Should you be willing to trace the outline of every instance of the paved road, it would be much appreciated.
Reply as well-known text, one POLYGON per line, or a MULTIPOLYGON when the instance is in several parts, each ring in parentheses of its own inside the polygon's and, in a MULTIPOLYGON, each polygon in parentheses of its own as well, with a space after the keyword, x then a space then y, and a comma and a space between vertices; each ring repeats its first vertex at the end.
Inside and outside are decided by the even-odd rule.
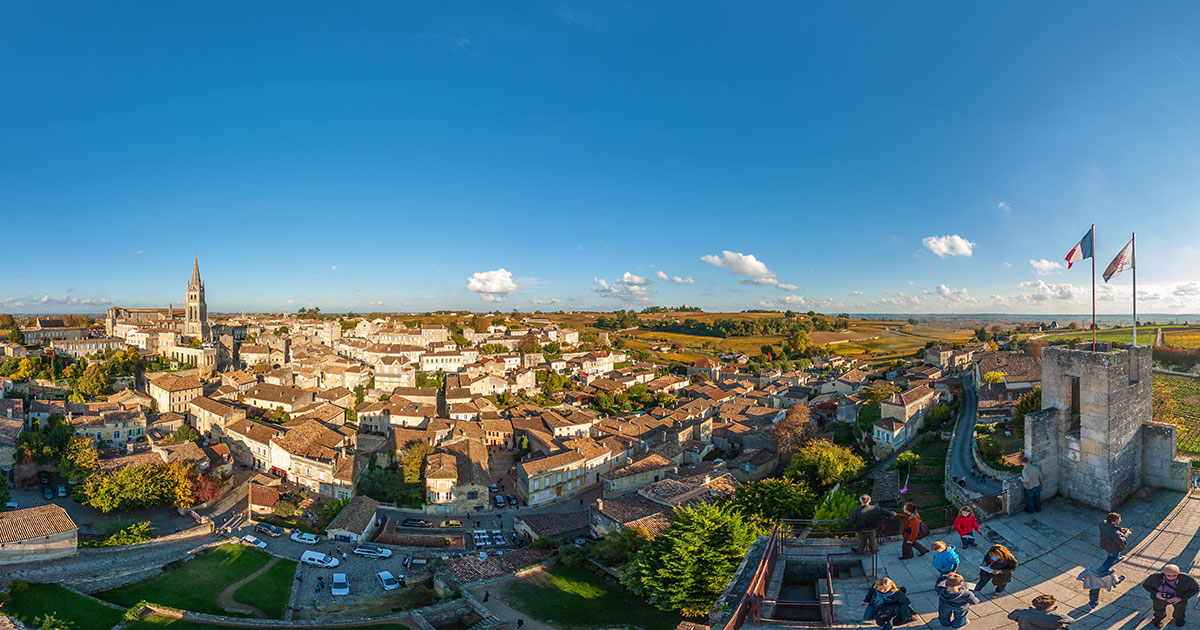
POLYGON ((950 471, 953 478, 967 477, 966 488, 987 495, 997 495, 1003 490, 999 482, 987 476, 982 481, 972 477, 973 462, 971 441, 974 437, 974 427, 977 420, 978 388, 970 374, 965 374, 962 379, 963 387, 963 398, 956 427, 954 440, 951 444, 948 455, 951 459, 950 471))

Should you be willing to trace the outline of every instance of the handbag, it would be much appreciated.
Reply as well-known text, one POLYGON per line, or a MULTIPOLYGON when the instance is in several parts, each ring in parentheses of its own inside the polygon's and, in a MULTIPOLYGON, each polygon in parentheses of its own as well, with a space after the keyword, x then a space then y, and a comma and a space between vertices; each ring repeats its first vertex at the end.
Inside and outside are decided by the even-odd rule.
POLYGON ((931 534, 930 530, 923 520, 920 524, 917 536, 917 539, 921 539, 931 534))

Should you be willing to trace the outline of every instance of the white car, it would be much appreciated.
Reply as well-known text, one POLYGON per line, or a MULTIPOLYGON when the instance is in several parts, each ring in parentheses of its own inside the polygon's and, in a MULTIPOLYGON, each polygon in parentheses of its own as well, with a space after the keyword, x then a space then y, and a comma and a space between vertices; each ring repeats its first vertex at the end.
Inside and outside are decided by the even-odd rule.
POLYGON ((388 571, 382 571, 377 574, 377 578, 380 585, 384 591, 396 590, 400 585, 396 577, 388 571))
POLYGON ((353 548, 353 553, 357 555, 373 558, 390 558, 392 554, 392 550, 376 546, 360 545, 353 548))
POLYGON ((314 566, 329 568, 337 567, 340 564, 338 559, 317 551, 305 551, 300 558, 300 562, 314 566))
POLYGON ((252 535, 245 535, 240 539, 243 544, 250 546, 256 547, 260 549, 264 549, 267 547, 266 543, 262 541, 256 537, 252 535))
POLYGON ((294 542, 311 545, 317 544, 320 540, 318 535, 296 531, 289 538, 294 542))
POLYGON ((344 573, 334 573, 331 582, 331 594, 335 596, 340 596, 349 595, 350 591, 348 582, 344 573))

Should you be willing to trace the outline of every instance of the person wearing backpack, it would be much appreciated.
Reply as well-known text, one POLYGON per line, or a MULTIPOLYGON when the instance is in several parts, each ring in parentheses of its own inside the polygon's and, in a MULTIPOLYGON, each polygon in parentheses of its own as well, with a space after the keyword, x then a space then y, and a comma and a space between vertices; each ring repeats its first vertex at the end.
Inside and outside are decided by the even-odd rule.
POLYGON ((960 628, 968 624, 966 617, 970 606, 979 603, 979 599, 971 590, 963 588, 964 578, 959 574, 952 572, 941 577, 937 583, 935 590, 938 596, 938 622, 945 627, 960 628))
POLYGON ((863 621, 873 621, 885 630, 890 630, 895 625, 901 625, 912 620, 913 614, 910 601, 902 587, 898 587, 893 581, 887 578, 881 578, 875 582, 867 592, 861 605, 866 607, 864 611, 863 621))
POLYGON ((990 580, 996 587, 994 594, 1001 594, 1012 580, 1012 573, 1018 566, 1018 562, 1010 551, 1002 545, 997 544, 990 547, 984 558, 983 563, 980 567, 980 577, 973 591, 980 593, 990 580))
POLYGON ((949 545, 942 541, 935 541, 931 547, 934 555, 931 563, 934 568, 939 571, 940 575, 944 578, 947 574, 955 572, 960 563, 960 559, 954 547, 949 545))
POLYGON ((902 554, 899 559, 903 560, 912 558, 914 548, 918 551, 918 555, 923 556, 929 551, 918 540, 929 533, 928 527, 923 524, 915 503, 908 502, 903 505, 903 513, 894 513, 898 517, 904 519, 902 527, 902 554))
POLYGON ((975 532, 980 530, 978 522, 972 510, 968 507, 963 507, 959 512, 958 516, 954 519, 953 524, 954 528, 960 536, 961 549, 966 549, 973 546, 977 546, 974 536, 975 532))
POLYGON ((1084 568, 1076 578, 1083 583, 1083 587, 1089 590, 1089 608, 1094 609, 1099 605, 1099 597, 1101 590, 1113 591, 1117 585, 1125 580, 1126 576, 1122 575, 1118 576, 1112 571, 1099 572, 1100 569, 1084 568))

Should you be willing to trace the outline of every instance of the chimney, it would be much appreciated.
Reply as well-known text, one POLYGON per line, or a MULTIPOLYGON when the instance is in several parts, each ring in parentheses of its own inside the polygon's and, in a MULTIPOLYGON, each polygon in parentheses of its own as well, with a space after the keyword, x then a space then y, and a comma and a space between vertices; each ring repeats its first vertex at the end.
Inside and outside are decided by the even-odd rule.
POLYGON ((604 502, 602 498, 597 498, 595 502, 597 512, 602 511, 604 506, 604 502))

